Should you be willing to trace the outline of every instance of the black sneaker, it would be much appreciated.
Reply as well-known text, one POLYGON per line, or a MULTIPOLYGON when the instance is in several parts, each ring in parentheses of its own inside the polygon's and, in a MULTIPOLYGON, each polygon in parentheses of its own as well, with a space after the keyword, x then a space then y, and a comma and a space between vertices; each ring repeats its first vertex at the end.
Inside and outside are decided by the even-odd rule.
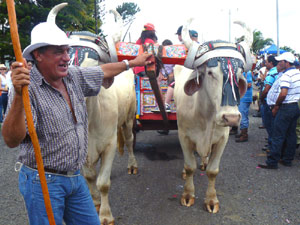
POLYGON ((289 167, 293 166, 292 165, 291 161, 290 163, 289 161, 288 163, 281 160, 279 160, 279 163, 284 166, 289 167))
POLYGON ((167 112, 171 112, 170 105, 166 103, 165 106, 166 113, 167 112))
POLYGON ((262 164, 258 164, 259 167, 263 169, 278 169, 278 166, 276 165, 272 165, 262 164))
POLYGON ((261 113, 256 113, 258 114, 253 114, 253 117, 261 117, 261 113))
POLYGON ((160 109, 158 108, 155 108, 151 109, 151 112, 160 112, 160 109))
POLYGON ((164 135, 168 135, 169 134, 169 130, 157 130, 158 133, 164 135))

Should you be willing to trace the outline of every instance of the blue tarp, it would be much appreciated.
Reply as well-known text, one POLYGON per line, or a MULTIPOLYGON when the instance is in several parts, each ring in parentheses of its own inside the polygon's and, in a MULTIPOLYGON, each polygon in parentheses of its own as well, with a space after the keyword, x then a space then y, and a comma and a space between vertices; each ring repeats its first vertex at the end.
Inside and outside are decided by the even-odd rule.
MULTIPOLYGON (((271 45, 271 46, 261 51, 260 50, 260 54, 266 54, 264 53, 271 54, 277 54, 277 46, 274 44, 271 45)), ((285 50, 281 49, 279 49, 279 53, 282 54, 283 52, 287 52, 285 50)))

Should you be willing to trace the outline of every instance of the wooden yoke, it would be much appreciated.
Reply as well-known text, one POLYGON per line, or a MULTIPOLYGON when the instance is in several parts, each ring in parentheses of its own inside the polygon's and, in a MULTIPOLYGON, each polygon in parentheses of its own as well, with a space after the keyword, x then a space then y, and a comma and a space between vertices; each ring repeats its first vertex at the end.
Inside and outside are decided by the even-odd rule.
MULTIPOLYGON (((164 123, 167 128, 168 126, 168 118, 162 98, 159 85, 158 87, 156 76, 156 60, 154 55, 149 59, 154 63, 148 66, 146 66, 145 71, 148 77, 158 105, 163 118, 164 123)), ((161 54, 161 60, 163 64, 175 64, 184 65, 185 60, 187 55, 187 48, 183 45, 169 45, 167 46, 163 46, 161 54)), ((138 55, 144 52, 144 49, 142 45, 135 44, 122 42, 118 42, 116 46, 118 61, 121 61, 125 59, 129 60, 134 59, 138 55)), ((146 44, 147 53, 154 53, 157 57, 158 53, 159 44, 157 44, 150 46, 146 44)))

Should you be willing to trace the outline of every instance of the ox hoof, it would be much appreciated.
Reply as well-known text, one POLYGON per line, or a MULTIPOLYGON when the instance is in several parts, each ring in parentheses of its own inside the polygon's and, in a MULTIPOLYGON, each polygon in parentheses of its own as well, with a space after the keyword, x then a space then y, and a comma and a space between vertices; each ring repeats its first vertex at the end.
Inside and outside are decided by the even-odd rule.
POLYGON ((194 205, 195 199, 195 197, 192 197, 188 195, 186 196, 182 196, 181 199, 181 204, 184 206, 190 207, 190 206, 194 205))
POLYGON ((115 225, 114 220, 108 223, 107 219, 104 219, 103 222, 101 220, 101 225, 114 225, 114 223, 115 225))
POLYGON ((138 168, 136 167, 130 167, 132 168, 128 168, 128 174, 130 175, 134 174, 132 175, 136 175, 138 172, 138 168))
POLYGON ((209 204, 205 203, 205 207, 208 212, 211 213, 217 213, 219 210, 219 203, 215 203, 215 204, 211 201, 209 204))
POLYGON ((96 210, 99 215, 100 207, 100 203, 99 205, 95 205, 96 210))

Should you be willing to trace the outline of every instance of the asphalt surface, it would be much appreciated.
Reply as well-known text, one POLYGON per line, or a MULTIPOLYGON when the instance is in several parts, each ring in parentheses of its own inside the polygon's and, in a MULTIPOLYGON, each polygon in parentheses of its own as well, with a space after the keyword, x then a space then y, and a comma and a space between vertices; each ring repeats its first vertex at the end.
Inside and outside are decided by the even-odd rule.
MULTIPOLYGON (((160 135, 155 131, 140 131, 137 135, 137 141, 135 153, 139 167, 138 175, 127 175, 127 153, 122 156, 116 155, 111 177, 111 189, 109 194, 111 209, 117 225, 224 225, 249 225, 280 225, 287 224, 300 225, 300 159, 299 155, 300 149, 297 149, 296 157, 291 168, 279 165, 279 170, 265 170, 257 167, 257 163, 264 163, 266 157, 261 148, 265 145, 266 130, 258 128, 261 122, 261 118, 255 118, 251 116, 255 111, 251 110, 250 114, 249 141, 244 143, 235 143, 233 135, 230 137, 221 161, 219 174, 216 181, 217 196, 220 202, 220 211, 216 214, 211 214, 204 210, 203 204, 207 185, 207 178, 204 171, 197 170, 194 179, 196 193, 195 205, 188 208, 180 205, 180 199, 183 189, 184 182, 181 178, 181 173, 183 166, 183 157, 177 135, 177 131, 171 131, 168 136, 160 135)), ((14 166, 18 149, 8 149, 4 144, 1 136, 0 143, 1 148, 0 159, 0 225, 21 225, 28 224, 24 203, 18 189, 18 173, 14 171, 14 166)))

